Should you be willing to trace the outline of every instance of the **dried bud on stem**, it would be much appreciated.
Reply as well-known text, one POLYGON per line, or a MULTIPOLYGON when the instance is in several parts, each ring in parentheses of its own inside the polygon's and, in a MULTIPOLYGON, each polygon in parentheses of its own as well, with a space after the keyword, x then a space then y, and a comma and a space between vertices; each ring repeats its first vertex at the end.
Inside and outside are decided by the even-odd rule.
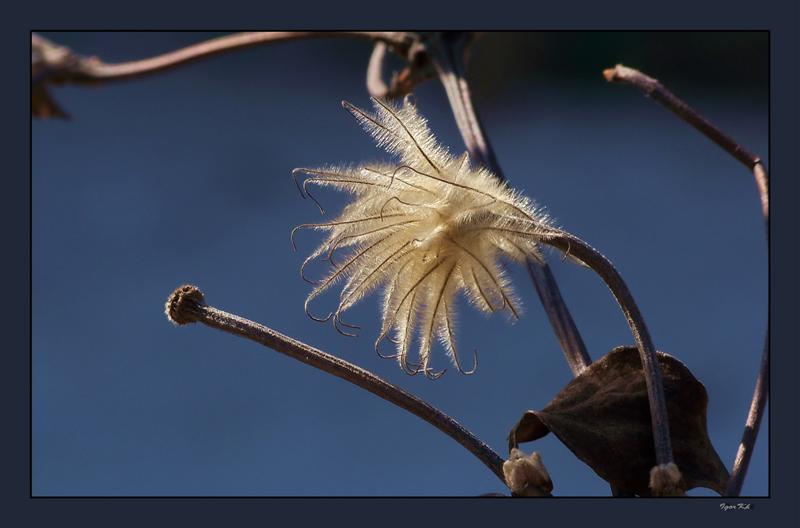
POLYGON ((649 486, 654 496, 684 496, 684 492, 681 472, 675 463, 656 465, 651 469, 649 486))
POLYGON ((175 290, 169 297, 165 306, 165 313, 169 321, 176 325, 182 325, 197 322, 200 318, 200 314, 198 308, 204 305, 204 296, 197 286, 189 285, 182 285, 175 290))
POLYGON ((503 471, 507 485, 514 494, 520 496, 532 497, 551 496, 553 485, 548 472, 542 462, 539 454, 535 452, 528 456, 519 449, 515 448, 510 451, 509 459, 503 463, 503 471))

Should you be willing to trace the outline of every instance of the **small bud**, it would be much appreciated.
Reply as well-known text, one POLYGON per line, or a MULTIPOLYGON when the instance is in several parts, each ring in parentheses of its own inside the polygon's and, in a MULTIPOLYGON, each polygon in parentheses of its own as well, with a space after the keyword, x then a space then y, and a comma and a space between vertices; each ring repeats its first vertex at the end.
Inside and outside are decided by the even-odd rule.
POLYGON ((668 464, 657 465, 651 469, 649 486, 654 496, 683 496, 684 492, 681 473, 676 465, 672 462, 668 464))
POLYGON ((506 483, 511 491, 516 495, 532 497, 537 496, 551 496, 553 485, 549 475, 541 460, 540 455, 535 452, 528 456, 519 449, 515 448, 510 451, 509 459, 504 462, 503 469, 506 483))
POLYGON ((165 312, 169 321, 176 325, 182 325, 195 322, 198 320, 196 309, 205 304, 203 294, 196 286, 190 285, 184 285, 177 288, 169 297, 165 306, 165 312))

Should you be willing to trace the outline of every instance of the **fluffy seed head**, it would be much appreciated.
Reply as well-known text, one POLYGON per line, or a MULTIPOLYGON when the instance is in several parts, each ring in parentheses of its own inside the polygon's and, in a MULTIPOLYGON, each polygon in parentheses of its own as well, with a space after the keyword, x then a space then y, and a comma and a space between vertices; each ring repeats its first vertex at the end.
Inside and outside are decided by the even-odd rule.
POLYGON ((309 176, 298 186, 302 194, 316 200, 309 192, 309 185, 325 186, 349 193, 353 198, 337 218, 325 223, 304 224, 294 229, 309 228, 327 233, 327 239, 304 261, 300 275, 308 263, 317 258, 328 259, 333 267, 326 277, 316 282, 306 301, 306 312, 317 321, 332 320, 338 331, 352 336, 341 327, 356 328, 342 321, 341 315, 372 291, 383 288, 382 325, 375 348, 386 338, 396 343, 398 363, 407 373, 438 377, 428 366, 432 345, 437 338, 462 373, 454 337, 454 300, 460 291, 481 312, 506 311, 514 320, 519 318, 519 303, 501 266, 501 258, 522 263, 527 257, 540 258, 537 244, 551 223, 528 199, 511 189, 486 169, 472 166, 467 154, 455 158, 437 142, 425 122, 408 99, 399 107, 374 99, 375 114, 370 114, 343 101, 343 105, 386 151, 396 156, 396 163, 365 163, 352 168, 338 167, 294 170, 309 176), (310 315, 310 302, 337 284, 343 284, 336 310, 324 318, 310 315), (418 361, 410 364, 407 356, 415 340, 418 347, 418 361))

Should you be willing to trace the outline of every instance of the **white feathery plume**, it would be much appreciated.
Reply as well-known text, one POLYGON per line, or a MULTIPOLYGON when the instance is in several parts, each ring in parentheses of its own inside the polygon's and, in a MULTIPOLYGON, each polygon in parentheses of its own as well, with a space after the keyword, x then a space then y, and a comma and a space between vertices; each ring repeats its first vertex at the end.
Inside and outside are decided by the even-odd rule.
POLYGON ((483 168, 470 166, 467 153, 456 158, 438 143, 408 97, 400 107, 373 98, 375 113, 370 114, 345 102, 341 103, 386 151, 396 156, 397 163, 364 164, 354 167, 328 167, 317 169, 297 169, 293 172, 309 175, 299 187, 302 195, 311 197, 309 186, 315 184, 351 193, 352 200, 337 218, 329 222, 301 225, 294 229, 310 228, 328 233, 326 239, 304 262, 300 273, 313 258, 327 258, 333 266, 331 272, 316 284, 306 300, 306 312, 317 321, 333 320, 336 330, 351 336, 340 327, 357 328, 341 321, 342 314, 371 292, 383 287, 382 326, 375 348, 386 338, 396 343, 398 361, 406 373, 440 377, 428 367, 432 345, 437 337, 458 369, 462 372, 454 337, 454 298, 461 291, 480 312, 507 311, 513 319, 519 319, 520 305, 501 266, 501 258, 522 263, 529 256, 540 258, 538 241, 551 227, 551 222, 533 203, 483 168), (336 310, 324 318, 312 316, 308 308, 311 301, 337 284, 343 284, 336 310), (409 365, 408 356, 415 338, 418 344, 418 362, 409 365))

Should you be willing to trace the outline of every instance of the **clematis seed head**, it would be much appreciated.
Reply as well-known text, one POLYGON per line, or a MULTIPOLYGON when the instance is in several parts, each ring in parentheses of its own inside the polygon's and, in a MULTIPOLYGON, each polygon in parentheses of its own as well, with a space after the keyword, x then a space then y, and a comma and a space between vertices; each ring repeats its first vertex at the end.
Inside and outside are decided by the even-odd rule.
POLYGON ((539 242, 551 227, 551 220, 530 201, 484 168, 471 165, 468 155, 454 156, 436 141, 426 122, 408 98, 399 107, 373 98, 374 110, 372 114, 343 101, 343 105, 373 137, 378 145, 396 157, 393 163, 365 163, 351 167, 301 168, 293 173, 308 175, 298 186, 302 195, 314 199, 310 186, 328 187, 350 194, 351 199, 338 216, 330 221, 297 226, 325 232, 327 237, 306 260, 300 270, 303 278, 306 265, 314 259, 328 259, 332 270, 315 284, 306 301, 306 312, 317 321, 331 321, 340 332, 349 335, 355 327, 343 321, 343 314, 371 292, 382 289, 382 324, 376 343, 376 351, 383 340, 391 340, 396 347, 395 357, 404 371, 436 378, 442 374, 429 368, 430 352, 437 338, 458 369, 464 374, 456 348, 454 322, 456 296, 462 292, 473 306, 484 313, 507 312, 513 320, 520 318, 520 304, 501 265, 501 260, 523 262, 530 257, 540 259, 539 242), (341 283, 338 307, 326 316, 311 315, 310 305, 317 297, 341 283), (418 352, 416 362, 410 362, 408 356, 415 342, 418 352))

